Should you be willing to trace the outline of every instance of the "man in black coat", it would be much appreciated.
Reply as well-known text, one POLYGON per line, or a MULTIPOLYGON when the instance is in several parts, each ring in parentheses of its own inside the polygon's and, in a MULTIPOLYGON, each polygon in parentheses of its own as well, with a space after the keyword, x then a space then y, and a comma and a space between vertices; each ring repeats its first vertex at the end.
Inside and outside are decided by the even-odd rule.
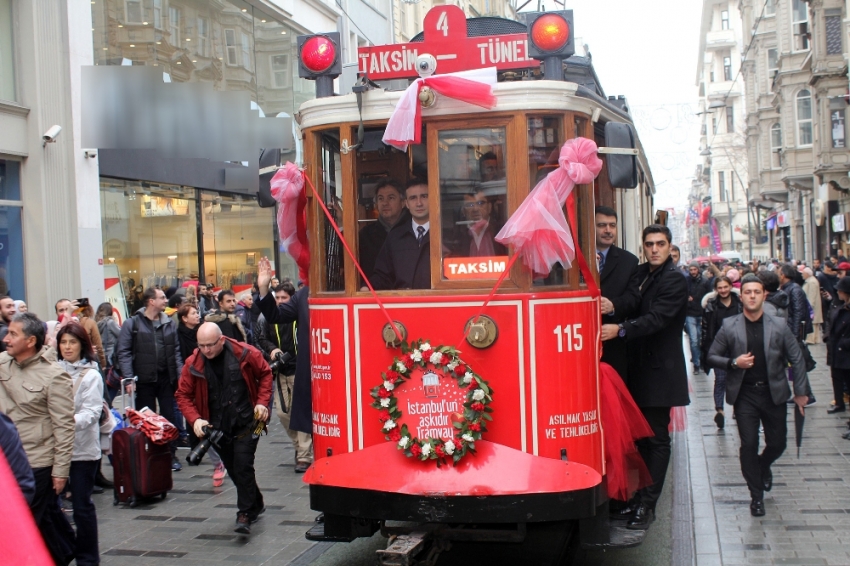
POLYGON ((411 215, 411 221, 399 224, 390 231, 375 263, 372 284, 375 289, 431 289, 430 244, 430 227, 427 183, 419 179, 414 179, 409 182, 405 192, 405 204, 411 215))
POLYGON ((653 480, 653 484, 639 490, 628 506, 616 512, 617 516, 628 520, 627 528, 638 530, 646 529, 655 518, 655 507, 662 491, 671 453, 669 428, 671 408, 689 404, 687 376, 682 340, 688 302, 688 283, 676 269, 670 256, 671 232, 665 225, 650 225, 643 230, 643 248, 648 261, 637 268, 641 298, 638 314, 619 324, 606 324, 602 326, 602 341, 622 340, 627 343, 629 355, 629 390, 653 431, 655 436, 638 441, 638 447, 653 480))
MULTIPOLYGON (((850 385, 850 277, 845 277, 839 280, 834 290, 838 299, 833 305, 828 315, 829 335, 827 342, 827 362, 829 366, 834 393, 834 405, 826 410, 828 414, 842 413, 846 411, 844 396, 845 389, 850 385)), ((850 434, 845 433, 845 438, 850 438, 850 434)))
POLYGON ((267 324, 290 324, 296 321, 296 341, 297 345, 295 379, 293 390, 293 402, 291 407, 289 428, 294 431, 312 434, 311 364, 310 345, 310 324, 308 298, 309 294, 309 287, 305 285, 296 292, 289 301, 278 305, 275 300, 274 294, 270 293, 269 285, 273 275, 269 259, 264 256, 259 263, 257 280, 260 298, 260 308, 267 324))
POLYGON ((686 325, 685 330, 689 338, 691 353, 691 361, 693 365, 695 375, 699 373, 699 369, 701 365, 700 354, 700 344, 701 318, 703 314, 702 300, 712 289, 712 283, 700 273, 700 268, 698 262, 690 262, 688 269, 688 277, 686 278, 688 286, 688 296, 686 325))
MULTIPOLYGON (((596 234, 597 266, 600 273, 602 324, 619 324, 635 312, 640 302, 640 282, 637 277, 638 259, 633 254, 614 245, 617 238, 617 226, 618 218, 615 210, 605 206, 597 206, 595 210, 596 234)), ((601 361, 609 364, 617 371, 623 380, 627 382, 628 358, 626 344, 621 340, 612 340, 604 345, 601 361)))
POLYGON ((410 216, 404 205, 404 193, 399 182, 392 179, 387 178, 380 181, 375 189, 374 205, 378 212, 378 217, 374 222, 369 222, 359 231, 358 242, 359 261, 365 275, 371 281, 376 261, 381 249, 386 241, 388 233, 397 225, 405 221, 409 223, 410 216))

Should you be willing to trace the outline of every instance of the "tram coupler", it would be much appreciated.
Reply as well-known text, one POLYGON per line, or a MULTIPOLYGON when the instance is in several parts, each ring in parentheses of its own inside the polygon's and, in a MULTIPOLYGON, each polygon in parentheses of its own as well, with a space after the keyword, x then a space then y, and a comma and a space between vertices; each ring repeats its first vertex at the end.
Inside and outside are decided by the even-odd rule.
POLYGON ((389 526, 384 522, 381 526, 381 534, 388 538, 411 534, 417 532, 425 532, 431 537, 450 541, 465 542, 481 542, 520 543, 525 540, 527 531, 525 522, 511 525, 460 525, 452 526, 442 523, 423 523, 412 525, 389 526))
POLYGON ((318 522, 305 533, 305 539, 320 542, 349 542, 361 537, 371 537, 379 528, 378 521, 360 518, 356 518, 324 513, 322 522, 318 522))
POLYGON ((596 508, 596 513, 594 517, 584 518, 579 521, 579 528, 581 548, 585 550, 596 550, 634 547, 641 544, 646 536, 646 530, 627 530, 625 521, 610 520, 608 501, 596 508))

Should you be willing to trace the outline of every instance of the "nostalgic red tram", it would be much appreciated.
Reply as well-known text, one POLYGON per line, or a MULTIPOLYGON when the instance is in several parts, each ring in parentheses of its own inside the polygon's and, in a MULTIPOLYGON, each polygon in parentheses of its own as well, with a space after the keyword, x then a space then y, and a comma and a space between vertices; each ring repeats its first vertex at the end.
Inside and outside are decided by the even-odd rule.
POLYGON ((600 313, 595 260, 582 272, 577 261, 567 268, 557 264, 546 277, 535 275, 498 242, 486 242, 513 215, 540 180, 558 166, 558 153, 567 140, 582 138, 625 149, 601 155, 603 168, 593 182, 577 185, 563 213, 576 240, 578 257, 595 258, 594 204, 613 206, 620 214, 620 245, 639 253, 639 228, 651 222, 653 186, 624 98, 606 98, 588 58, 573 55, 572 12, 529 14, 525 24, 494 18, 466 19, 457 6, 440 6, 426 14, 423 36, 408 44, 359 48, 360 76, 352 94, 333 96, 332 81, 340 71, 335 33, 299 38, 302 76, 317 79, 318 98, 304 104, 297 115, 303 137, 305 174, 315 187, 307 190, 307 225, 311 240, 310 286, 314 463, 305 476, 312 508, 323 513, 323 521, 306 535, 313 540, 348 541, 377 532, 409 533, 385 551, 386 564, 420 549, 423 540, 524 542, 534 527, 555 525, 566 534, 578 524, 582 542, 591 545, 626 545, 640 542, 640 534, 611 537, 607 525, 605 431, 600 418, 600 313), (364 229, 380 220, 375 189, 388 177, 403 186, 416 177, 426 184, 430 243, 428 288, 369 290, 356 264, 375 265, 366 250, 364 229), (383 144, 389 121, 403 101, 412 79, 485 69, 494 74, 490 109, 426 88, 415 92, 409 116, 414 131, 408 147, 383 144), (458 363, 486 393, 469 395, 458 363), (389 528, 385 521, 404 521, 418 526, 389 528), (477 412, 468 409, 476 399, 488 405, 477 412))

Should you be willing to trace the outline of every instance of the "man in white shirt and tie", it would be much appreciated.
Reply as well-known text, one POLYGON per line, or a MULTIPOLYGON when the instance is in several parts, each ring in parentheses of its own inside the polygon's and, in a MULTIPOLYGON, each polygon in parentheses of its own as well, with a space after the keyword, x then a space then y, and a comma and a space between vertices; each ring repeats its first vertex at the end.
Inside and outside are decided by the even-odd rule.
POLYGON ((430 246, 430 226, 427 181, 413 178, 406 186, 404 198, 404 203, 411 215, 411 222, 397 225, 389 233, 376 261, 372 281, 374 289, 431 289, 430 246))

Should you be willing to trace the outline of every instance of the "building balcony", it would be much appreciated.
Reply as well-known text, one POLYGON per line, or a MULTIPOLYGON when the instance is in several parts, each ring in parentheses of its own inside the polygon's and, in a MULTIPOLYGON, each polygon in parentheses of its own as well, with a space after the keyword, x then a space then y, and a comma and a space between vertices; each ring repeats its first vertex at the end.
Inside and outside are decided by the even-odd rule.
POLYGON ((706 35, 706 42, 705 47, 706 51, 713 50, 734 48, 737 44, 734 30, 728 29, 726 30, 719 30, 709 31, 706 35))
POLYGON ((741 81, 734 82, 725 80, 723 81, 719 81, 707 83, 707 97, 710 99, 727 97, 729 98, 741 96, 742 92, 741 85, 741 81))

